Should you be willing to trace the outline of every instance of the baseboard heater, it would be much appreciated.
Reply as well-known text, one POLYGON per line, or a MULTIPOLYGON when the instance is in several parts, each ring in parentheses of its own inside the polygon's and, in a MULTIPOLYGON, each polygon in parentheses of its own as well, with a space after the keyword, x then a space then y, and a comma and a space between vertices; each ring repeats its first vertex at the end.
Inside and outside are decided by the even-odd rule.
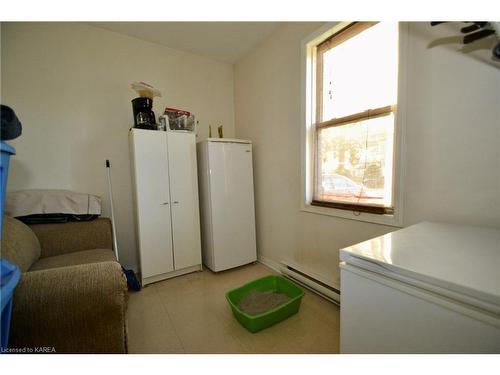
POLYGON ((281 261, 280 267, 280 271, 285 277, 289 278, 297 283, 321 296, 338 305, 340 305, 340 290, 331 286, 320 280, 299 270, 291 265, 281 261))

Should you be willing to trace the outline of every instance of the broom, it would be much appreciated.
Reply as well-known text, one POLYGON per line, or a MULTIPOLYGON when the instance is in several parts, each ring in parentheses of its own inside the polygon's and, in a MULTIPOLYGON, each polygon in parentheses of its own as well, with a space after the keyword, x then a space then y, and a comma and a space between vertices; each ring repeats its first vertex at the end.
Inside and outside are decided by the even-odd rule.
MULTIPOLYGON (((114 207, 112 191, 111 176, 110 168, 111 169, 110 163, 108 159, 106 159, 106 165, 108 180, 108 185, 110 204, 112 227, 113 246, 115 254, 116 260, 119 262, 118 246, 115 226, 114 207)), ((127 270, 122 265, 122 269, 127 280, 128 288, 134 291, 140 291, 141 287, 140 283, 133 270, 127 270)))

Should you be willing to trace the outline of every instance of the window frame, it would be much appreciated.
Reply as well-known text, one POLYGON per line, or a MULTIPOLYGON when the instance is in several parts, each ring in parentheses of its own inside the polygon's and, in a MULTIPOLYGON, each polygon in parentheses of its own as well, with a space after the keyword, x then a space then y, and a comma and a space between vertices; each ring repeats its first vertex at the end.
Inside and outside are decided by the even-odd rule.
POLYGON ((323 68, 321 56, 327 51, 341 44, 378 23, 379 22, 353 22, 348 24, 320 43, 316 47, 316 62, 315 66, 316 72, 316 81, 315 86, 316 90, 316 123, 319 124, 318 119, 322 119, 323 115, 322 113, 323 105, 322 101, 323 97, 317 93, 322 92, 323 78, 323 68))
MULTIPOLYGON (((317 128, 316 119, 319 115, 318 110, 317 85, 321 78, 316 70, 316 66, 318 55, 318 47, 325 49, 332 48, 331 42, 339 44, 360 32, 356 27, 370 27, 377 22, 365 23, 341 22, 337 23, 328 23, 302 40, 302 75, 301 86, 302 90, 301 113, 301 152, 302 156, 301 173, 302 186, 301 193, 301 210, 306 212, 399 227, 403 225, 403 198, 404 155, 402 151, 404 146, 406 95, 406 62, 408 39, 408 24, 399 22, 399 38, 398 87, 397 108, 391 107, 395 119, 394 128, 393 185, 393 209, 382 212, 361 209, 363 205, 348 206, 338 207, 344 203, 314 201, 314 186, 315 180, 317 128)), ((350 117, 351 123, 356 118, 366 117, 375 115, 388 110, 387 106, 373 111, 365 111, 338 119, 326 120, 320 127, 342 123, 350 117)), ((377 209, 383 208, 378 205, 377 209)))

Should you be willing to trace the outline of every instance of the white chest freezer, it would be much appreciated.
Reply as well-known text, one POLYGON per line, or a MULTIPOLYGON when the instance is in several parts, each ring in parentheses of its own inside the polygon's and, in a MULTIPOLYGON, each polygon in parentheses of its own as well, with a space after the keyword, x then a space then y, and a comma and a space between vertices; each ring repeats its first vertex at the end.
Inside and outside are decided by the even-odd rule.
POLYGON ((341 353, 500 353, 500 230, 496 229, 439 223, 423 222, 340 250, 341 270, 341 316, 340 347, 341 353))

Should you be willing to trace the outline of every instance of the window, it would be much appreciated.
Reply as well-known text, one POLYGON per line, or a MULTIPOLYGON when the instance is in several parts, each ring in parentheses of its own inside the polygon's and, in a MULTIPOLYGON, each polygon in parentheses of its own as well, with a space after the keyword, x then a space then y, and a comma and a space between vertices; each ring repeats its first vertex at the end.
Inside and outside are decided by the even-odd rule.
POLYGON ((316 44, 315 79, 313 87, 315 102, 312 115, 314 119, 313 134, 313 169, 311 205, 384 215, 392 215, 394 211, 394 161, 395 117, 397 102, 398 74, 398 22, 355 22, 349 24, 320 43, 316 44))

